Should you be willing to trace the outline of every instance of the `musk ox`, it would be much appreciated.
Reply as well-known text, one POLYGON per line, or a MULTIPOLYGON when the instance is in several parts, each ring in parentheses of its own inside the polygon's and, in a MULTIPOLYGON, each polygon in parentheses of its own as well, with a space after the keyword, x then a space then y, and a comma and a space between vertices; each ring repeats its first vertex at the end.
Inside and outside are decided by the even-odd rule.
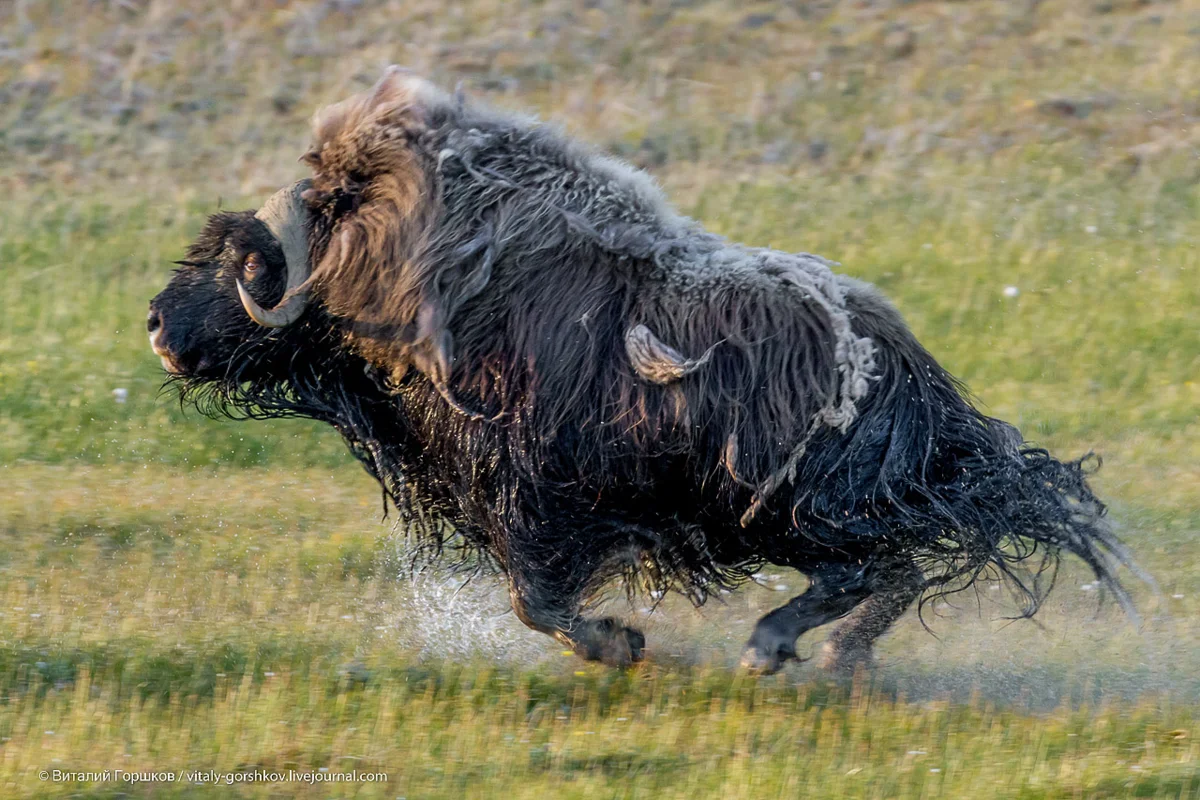
POLYGON ((584 614, 600 587, 618 577, 703 602, 714 590, 735 586, 768 563, 794 568, 812 580, 807 591, 757 621, 742 662, 767 673, 794 658, 800 634, 843 617, 822 653, 829 668, 846 669, 869 658, 873 642, 916 600, 964 588, 983 576, 1005 580, 1031 614, 1049 589, 1063 549, 1081 558, 1128 611, 1132 605, 1115 572, 1133 564, 1085 480, 1086 460, 1061 462, 1025 442, 1015 428, 974 409, 961 385, 920 345, 895 308, 868 284, 834 273, 825 258, 733 244, 674 211, 648 176, 525 117, 482 107, 394 68, 371 90, 318 112, 306 161, 313 177, 276 193, 259 211, 213 215, 169 284, 152 302, 148 324, 152 345, 184 395, 208 413, 258 419, 300 416, 330 423, 431 550, 457 549, 502 571, 518 618, 587 658, 621 666, 643 658, 644 636, 618 620, 584 614))

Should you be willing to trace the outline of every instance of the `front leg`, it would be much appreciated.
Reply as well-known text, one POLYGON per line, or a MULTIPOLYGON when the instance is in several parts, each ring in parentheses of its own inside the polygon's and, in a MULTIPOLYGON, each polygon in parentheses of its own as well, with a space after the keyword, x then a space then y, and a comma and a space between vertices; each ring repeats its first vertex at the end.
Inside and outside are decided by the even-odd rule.
POLYGON ((563 593, 558 587, 537 584, 538 576, 531 580, 529 575, 510 576, 509 588, 513 610, 524 624, 534 630, 550 635, 586 660, 599 661, 609 666, 626 667, 643 659, 646 638, 640 631, 623 625, 617 618, 608 617, 589 619, 579 614, 580 596, 563 593))
POLYGON ((582 612, 585 603, 603 581, 613 553, 629 547, 629 528, 623 524, 578 513, 558 513, 554 518, 570 521, 570 526, 512 524, 507 531, 509 592, 512 607, 518 618, 531 629, 550 635, 585 659, 623 668, 643 659, 645 635, 612 617, 586 618, 582 612))

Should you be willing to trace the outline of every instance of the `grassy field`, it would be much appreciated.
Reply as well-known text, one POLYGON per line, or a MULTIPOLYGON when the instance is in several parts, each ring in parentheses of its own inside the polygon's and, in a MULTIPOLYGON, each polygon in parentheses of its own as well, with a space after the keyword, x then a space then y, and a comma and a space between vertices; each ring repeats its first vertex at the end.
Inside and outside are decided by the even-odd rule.
POLYGON ((17 2, 0 5, 0 797, 123 797, 1200 797, 1200 261, 1194 238, 1200 201, 1200 7, 1184 2, 640 2, 291 2, 17 2), (403 532, 380 520, 380 495, 330 432, 302 422, 238 424, 205 420, 178 408, 144 339, 144 310, 208 212, 250 206, 298 175, 311 111, 367 85, 393 61, 501 105, 530 109, 650 170, 683 210, 725 235, 752 243, 822 253, 888 292, 932 353, 970 384, 985 408, 1063 456, 1096 449, 1106 460, 1094 483, 1161 594, 1133 586, 1146 620, 1140 632, 1096 597, 1087 574, 1070 564, 1039 622, 1008 624, 1002 595, 988 590, 930 610, 935 637, 907 617, 883 645, 879 670, 838 686, 805 664, 758 682, 731 669, 756 617, 802 587, 798 576, 768 569, 758 586, 696 612, 673 599, 649 614, 646 599, 611 603, 648 630, 650 663, 624 674, 582 664, 514 621, 493 581, 410 571, 403 532), (314 783, 244 779, 287 769, 324 777, 385 772, 385 781, 314 783), (40 780, 51 771, 124 771, 105 780, 40 780), (181 781, 181 771, 215 771, 227 783, 181 781), (165 770, 175 782, 137 780, 165 770))

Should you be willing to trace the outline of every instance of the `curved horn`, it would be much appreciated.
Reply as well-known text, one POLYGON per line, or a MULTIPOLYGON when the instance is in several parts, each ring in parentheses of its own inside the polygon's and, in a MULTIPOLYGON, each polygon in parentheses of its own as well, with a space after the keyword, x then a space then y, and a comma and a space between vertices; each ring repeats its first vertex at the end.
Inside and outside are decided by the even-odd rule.
POLYGON ((236 283, 240 300, 248 315, 259 325, 272 328, 282 328, 294 323, 303 313, 309 303, 309 287, 307 283, 311 273, 306 226, 307 207, 301 194, 309 188, 311 181, 303 180, 275 193, 254 216, 263 222, 280 244, 287 267, 287 283, 285 292, 279 304, 272 309, 264 309, 253 298, 239 279, 236 283))

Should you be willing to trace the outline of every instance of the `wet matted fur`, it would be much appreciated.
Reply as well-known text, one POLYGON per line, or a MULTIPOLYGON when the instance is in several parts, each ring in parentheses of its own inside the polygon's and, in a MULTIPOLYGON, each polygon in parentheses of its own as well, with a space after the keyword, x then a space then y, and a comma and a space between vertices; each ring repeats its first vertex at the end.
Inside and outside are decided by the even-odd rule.
POLYGON ((187 379, 187 391, 215 410, 258 417, 301 415, 332 423, 430 547, 458 544, 485 556, 509 575, 519 613, 556 626, 572 626, 582 603, 611 577, 639 575, 655 588, 681 590, 698 602, 770 561, 816 574, 831 564, 917 563, 933 594, 967 586, 986 572, 1006 577, 1032 613, 1048 589, 1061 549, 1079 555, 1127 608, 1130 602, 1114 572, 1129 560, 1085 479, 1085 460, 1061 462, 1025 442, 1012 426, 977 412, 961 387, 915 339, 896 310, 869 285, 834 273, 825 259, 732 244, 675 212, 648 177, 528 118, 482 107, 393 70, 373 89, 316 115, 309 201, 314 304, 296 326, 271 334, 269 345, 291 351, 286 370, 265 373, 253 361, 232 365, 221 379, 187 379))

